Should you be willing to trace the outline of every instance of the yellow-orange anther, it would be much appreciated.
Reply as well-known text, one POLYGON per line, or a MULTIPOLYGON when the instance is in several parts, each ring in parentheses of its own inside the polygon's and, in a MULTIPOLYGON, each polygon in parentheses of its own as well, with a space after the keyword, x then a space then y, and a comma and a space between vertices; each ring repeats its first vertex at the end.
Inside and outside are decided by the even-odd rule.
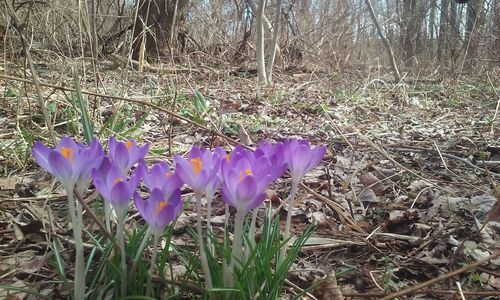
POLYGON ((242 181, 245 177, 249 175, 253 175, 252 171, 250 171, 252 170, 248 168, 243 171, 240 171, 239 178, 240 176, 240 181, 242 181))
POLYGON ((230 156, 228 153, 225 157, 225 159, 229 164, 230 160, 230 156))
POLYGON ((124 180, 120 177, 116 178, 113 180, 113 185, 117 184, 117 183, 122 181, 124 180))
POLYGON ((60 153, 71 163, 69 164, 73 164, 74 160, 74 152, 72 148, 62 147, 61 146, 60 153))
POLYGON ((170 172, 166 172, 165 175, 167 178, 172 176, 173 175, 172 172, 168 171, 170 172))
POLYGON ((157 203, 155 210, 156 215, 159 215, 162 211, 162 210, 168 206, 168 202, 164 201, 160 201, 162 202, 157 203))
POLYGON ((132 145, 133 147, 133 142, 131 141, 127 141, 126 143, 126 147, 129 152, 130 152, 132 145))
POLYGON ((191 159, 191 164, 194 174, 197 175, 201 172, 202 168, 202 162, 200 158, 198 157, 191 159))

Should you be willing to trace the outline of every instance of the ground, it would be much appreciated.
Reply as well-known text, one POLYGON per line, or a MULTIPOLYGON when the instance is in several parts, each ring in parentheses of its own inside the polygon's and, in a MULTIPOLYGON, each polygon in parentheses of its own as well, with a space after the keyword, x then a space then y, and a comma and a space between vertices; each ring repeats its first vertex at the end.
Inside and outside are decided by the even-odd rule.
MULTIPOLYGON (((293 218, 293 234, 299 234, 310 224, 316 225, 313 237, 308 241, 288 278, 282 297, 288 298, 322 279, 327 279, 303 296, 330 299, 339 286, 345 298, 378 298, 446 274, 498 253, 500 179, 500 117, 498 111, 500 73, 491 72, 484 75, 422 78, 406 78, 406 83, 395 83, 388 77, 355 69, 339 73, 308 69, 277 72, 274 85, 258 87, 252 73, 202 68, 193 70, 185 69, 173 74, 143 73, 99 63, 96 67, 99 81, 82 80, 82 90, 110 96, 87 95, 89 111, 101 139, 111 135, 153 143, 147 160, 170 159, 172 154, 185 154, 193 144, 209 147, 220 145, 230 149, 223 135, 253 147, 262 139, 279 140, 291 137, 306 138, 314 144, 327 144, 327 154, 320 166, 308 174, 299 192, 293 218), (173 117, 167 111, 112 96, 145 101, 178 114, 198 125, 173 117)), ((54 265, 53 245, 58 245, 65 261, 71 264, 71 229, 66 210, 65 196, 52 177, 38 167, 31 158, 32 141, 50 143, 33 84, 2 77, 0 116, 0 284, 23 288, 56 298, 65 296, 54 265)), ((491 299, 500 297, 500 260, 498 256, 485 263, 411 293, 407 297, 415 299, 491 299)), ((78 110, 73 92, 43 85, 42 91, 57 134, 82 137, 78 110)), ((73 89, 72 78, 59 75, 64 66, 48 63, 35 66, 43 83, 73 89)), ((281 204, 288 197, 289 179, 285 176, 268 190, 268 202, 285 217, 286 211, 281 204)), ((190 206, 181 216, 176 228, 174 243, 190 244, 185 228, 195 224, 195 210, 190 206)), ((10 76, 32 78, 20 63, 7 62, 0 70, 10 76)), ((0 288, 0 298, 17 299, 38 297, 24 291, 14 294, 0 288)), ((89 64, 81 78, 96 78, 89 64)), ((215 206, 216 215, 224 214, 220 203, 215 206)), ((87 230, 97 229, 89 221, 87 230)))

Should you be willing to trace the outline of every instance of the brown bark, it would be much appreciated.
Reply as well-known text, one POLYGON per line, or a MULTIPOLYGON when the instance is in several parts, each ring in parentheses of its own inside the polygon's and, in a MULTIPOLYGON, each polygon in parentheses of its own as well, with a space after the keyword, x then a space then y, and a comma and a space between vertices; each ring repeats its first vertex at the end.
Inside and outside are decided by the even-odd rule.
POLYGON ((446 61, 445 50, 447 46, 448 25, 448 21, 449 1, 447 0, 441 0, 440 17, 439 29, 438 44, 438 49, 437 54, 438 60, 440 64, 446 61))
POLYGON ((446 47, 446 51, 450 53, 449 54, 451 59, 452 70, 454 70, 456 62, 459 56, 459 34, 460 36, 459 29, 459 25, 457 13, 457 4, 455 1, 451 1, 450 9, 449 13, 450 19, 449 34, 448 42, 446 47))
POLYGON ((493 49, 495 49, 493 53, 494 56, 493 59, 500 59, 500 0, 494 0, 493 5, 494 16, 492 17, 494 18, 493 25, 494 30, 493 31, 494 36, 493 49))
POLYGON ((186 9, 190 0, 139 0, 139 9, 138 14, 139 20, 136 22, 134 30, 133 57, 137 58, 142 40, 142 35, 146 34, 145 43, 146 41, 146 52, 149 56, 158 54, 161 55, 169 52, 169 47, 176 48, 178 44, 176 39, 179 28, 184 24, 186 9), (170 39, 172 35, 174 38, 170 46, 170 39))
POLYGON ((403 59, 407 67, 413 67, 413 58, 415 57, 414 38, 416 31, 416 26, 415 19, 413 14, 416 2, 416 0, 403 0, 403 20, 404 24, 403 53, 403 59))
POLYGON ((483 0, 477 0, 469 2, 467 9, 467 16, 465 38, 466 45, 465 66, 468 70, 475 62, 477 58, 479 46, 480 38, 480 32, 482 25, 481 15, 483 10, 483 0))

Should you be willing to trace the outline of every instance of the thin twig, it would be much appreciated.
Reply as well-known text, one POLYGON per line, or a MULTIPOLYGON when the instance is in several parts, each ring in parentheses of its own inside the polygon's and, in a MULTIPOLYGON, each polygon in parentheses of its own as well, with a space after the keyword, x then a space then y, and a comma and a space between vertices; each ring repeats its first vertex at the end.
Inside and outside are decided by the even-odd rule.
POLYGON ((456 284, 458 288, 458 291, 460 295, 462 300, 466 300, 464 295, 462 289, 461 285, 459 281, 456 281, 456 284))
POLYGON ((462 273, 466 272, 483 264, 500 256, 500 250, 495 252, 491 255, 485 258, 463 267, 454 271, 444 274, 440 276, 421 283, 400 291, 392 293, 380 299, 385 300, 393 299, 414 293, 416 291, 420 290, 429 286, 436 283, 455 276, 462 273))
POLYGON ((8 12, 12 20, 11 24, 14 29, 18 32, 26 57, 31 73, 34 82, 28 81, 34 84, 40 108, 41 108, 43 117, 49 132, 49 135, 54 145, 58 143, 52 126, 51 117, 45 106, 44 101, 41 90, 41 85, 36 73, 30 51, 21 26, 11 2, 12 1, 5 0, 8 10, 8 12))
MULTIPOLYGON (((365 298, 382 297, 388 294, 382 292, 360 293, 347 292, 343 292, 343 296, 351 298, 365 298)), ((476 296, 487 297, 491 297, 500 296, 500 291, 463 291, 464 295, 476 296)), ((451 290, 431 289, 424 291, 418 293, 423 294, 427 294, 448 295, 452 295, 457 294, 457 291, 451 290)))

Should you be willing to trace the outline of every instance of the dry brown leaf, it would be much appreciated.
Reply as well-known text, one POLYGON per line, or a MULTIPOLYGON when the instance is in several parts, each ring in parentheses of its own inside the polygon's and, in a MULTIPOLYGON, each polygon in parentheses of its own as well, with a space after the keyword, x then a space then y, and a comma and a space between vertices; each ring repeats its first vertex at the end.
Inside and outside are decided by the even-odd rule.
POLYGON ((366 187, 370 187, 377 196, 381 196, 385 194, 386 194, 386 189, 380 181, 374 174, 370 172, 365 172, 367 173, 362 174, 358 177, 360 181, 363 185, 366 189, 366 187))
POLYGON ((327 274, 325 281, 317 288, 322 291, 321 296, 317 298, 319 299, 328 300, 341 300, 345 299, 337 282, 334 269, 327 274))
POLYGON ((0 177, 0 190, 14 190, 17 182, 18 182, 18 178, 13 176, 8 176, 10 177, 0 177))

